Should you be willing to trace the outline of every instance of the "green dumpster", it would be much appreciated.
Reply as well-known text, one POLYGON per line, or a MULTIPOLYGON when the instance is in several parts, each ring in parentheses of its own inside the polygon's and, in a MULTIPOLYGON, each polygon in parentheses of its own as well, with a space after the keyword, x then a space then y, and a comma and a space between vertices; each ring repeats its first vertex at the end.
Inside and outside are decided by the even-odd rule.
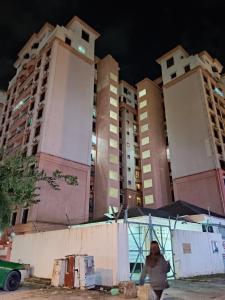
POLYGON ((25 266, 22 264, 12 262, 4 261, 0 260, 0 289, 2 289, 8 291, 12 291, 16 290, 19 286, 21 281, 21 274, 22 270, 25 270, 25 266))

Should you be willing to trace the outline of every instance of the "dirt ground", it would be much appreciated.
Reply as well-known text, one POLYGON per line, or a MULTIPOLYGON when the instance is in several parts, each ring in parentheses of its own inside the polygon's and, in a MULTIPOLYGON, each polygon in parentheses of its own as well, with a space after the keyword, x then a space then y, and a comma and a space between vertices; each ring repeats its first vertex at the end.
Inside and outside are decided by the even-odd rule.
MULTIPOLYGON (((206 278, 200 278, 185 280, 175 280, 170 283, 170 288, 164 291, 162 299, 165 300, 201 300, 210 299, 225 300, 225 277, 208 277, 206 278)), ((118 300, 125 299, 121 296, 112 296, 106 293, 97 291, 84 291, 64 289, 48 288, 43 288, 32 286, 23 286, 18 291, 7 293, 0 290, 0 300, 42 300, 46 299, 51 300, 113 300, 118 300)))

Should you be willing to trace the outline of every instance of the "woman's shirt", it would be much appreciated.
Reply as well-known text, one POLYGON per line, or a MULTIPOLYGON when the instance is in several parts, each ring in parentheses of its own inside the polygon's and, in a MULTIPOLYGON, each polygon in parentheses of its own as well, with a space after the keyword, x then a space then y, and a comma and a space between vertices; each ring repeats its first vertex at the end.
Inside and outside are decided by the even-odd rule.
POLYGON ((153 289, 158 290, 162 290, 166 288, 168 288, 167 275, 167 274, 170 270, 170 266, 169 262, 166 261, 162 255, 161 254, 155 266, 153 267, 150 266, 146 258, 146 262, 144 268, 143 268, 140 280, 140 284, 143 285, 145 280, 146 275, 148 275, 149 276, 151 285, 153 289))

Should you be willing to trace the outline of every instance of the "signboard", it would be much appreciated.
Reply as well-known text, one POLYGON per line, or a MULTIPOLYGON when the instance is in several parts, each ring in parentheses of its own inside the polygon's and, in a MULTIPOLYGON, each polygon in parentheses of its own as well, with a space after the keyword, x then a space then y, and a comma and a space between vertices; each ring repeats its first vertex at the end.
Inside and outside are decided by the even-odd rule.
POLYGON ((186 254, 190 254, 191 252, 191 244, 189 243, 185 243, 181 244, 183 245, 183 253, 186 254))

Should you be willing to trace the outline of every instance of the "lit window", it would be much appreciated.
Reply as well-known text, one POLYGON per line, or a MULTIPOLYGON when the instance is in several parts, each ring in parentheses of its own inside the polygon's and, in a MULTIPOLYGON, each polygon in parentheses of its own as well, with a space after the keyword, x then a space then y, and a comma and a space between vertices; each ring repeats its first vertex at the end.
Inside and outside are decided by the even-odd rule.
POLYGON ((117 118, 117 113, 113 111, 110 110, 110 117, 115 120, 117 120, 118 116, 117 118))
POLYGON ((118 142, 116 140, 112 139, 110 139, 110 147, 117 149, 118 145, 118 142))
POLYGON ((139 94, 139 98, 145 95, 146 95, 146 89, 144 89, 140 91, 139 94))
POLYGON ((148 188, 152 187, 152 179, 148 179, 144 180, 144 188, 148 188))
POLYGON ((113 81, 118 82, 118 78, 115 74, 111 73, 110 74, 110 79, 115 80, 113 81))
POLYGON ((141 141, 141 145, 143 146, 149 143, 150 139, 149 141, 149 137, 144 137, 146 138, 142 138, 141 141))
POLYGON ((115 94, 117 95, 117 88, 115 86, 111 85, 110 86, 110 91, 115 94))
POLYGON ((96 144, 96 137, 93 133, 92 135, 92 143, 95 144, 96 144))
POLYGON ((145 107, 146 105, 147 107, 147 100, 144 100, 140 102, 139 105, 140 109, 145 107))
POLYGON ((80 53, 85 54, 86 52, 86 51, 85 47, 84 47, 80 45, 78 47, 79 52, 82 52, 80 53))
POLYGON ((145 113, 140 114, 140 121, 141 121, 147 118, 147 114, 148 116, 147 112, 143 112, 145 113))
POLYGON ((167 155, 167 159, 170 160, 170 152, 168 147, 166 150, 167 155))
POLYGON ((137 206, 141 206, 142 202, 141 203, 141 198, 137 196, 136 198, 136 202, 137 206))
POLYGON ((115 171, 110 170, 109 173, 109 178, 112 180, 117 180, 118 178, 118 173, 115 171))
POLYGON ((146 205, 153 204, 154 203, 154 199, 153 195, 147 195, 144 197, 145 203, 146 205))
POLYGON ((148 165, 144 165, 143 168, 143 172, 144 174, 150 172, 151 172, 151 164, 146 164, 148 165))
POLYGON ((117 134, 118 132, 118 127, 112 124, 110 124, 110 132, 117 134))
POLYGON ((118 106, 118 101, 115 99, 111 97, 110 98, 110 104, 116 107, 118 106))
POLYGON ((141 131, 142 133, 148 130, 149 128, 148 124, 143 125, 141 127, 141 131))
POLYGON ((118 156, 113 154, 110 154, 109 157, 109 162, 113 164, 118 164, 118 156))
POLYGON ((142 154, 142 159, 145 159, 150 157, 150 150, 145 150, 147 151, 143 151, 142 154))
POLYGON ((108 192, 109 197, 116 198, 118 198, 118 189, 111 187, 109 189, 109 194, 108 192))

